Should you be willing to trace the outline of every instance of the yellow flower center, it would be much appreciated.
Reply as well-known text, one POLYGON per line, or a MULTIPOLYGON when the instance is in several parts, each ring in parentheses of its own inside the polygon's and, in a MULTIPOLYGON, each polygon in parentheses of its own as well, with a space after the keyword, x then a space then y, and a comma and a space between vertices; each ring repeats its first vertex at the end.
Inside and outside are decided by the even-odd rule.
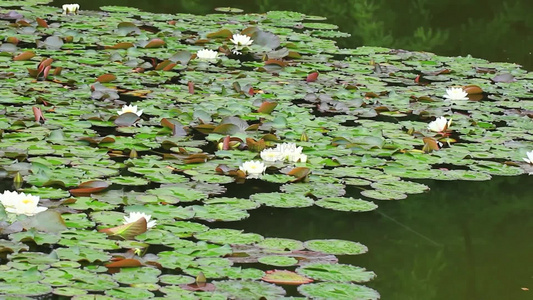
POLYGON ((24 204, 31 204, 32 202, 32 200, 27 198, 25 200, 24 198, 21 202, 24 204))

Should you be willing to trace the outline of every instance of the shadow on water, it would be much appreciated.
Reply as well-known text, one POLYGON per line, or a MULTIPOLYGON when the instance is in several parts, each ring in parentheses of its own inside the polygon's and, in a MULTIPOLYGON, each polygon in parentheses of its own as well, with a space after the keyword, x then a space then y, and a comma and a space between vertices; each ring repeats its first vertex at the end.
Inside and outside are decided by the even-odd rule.
MULTIPOLYGON (((357 241, 368 246, 370 252, 357 256, 340 256, 340 262, 362 266, 377 273, 378 277, 367 285, 379 291, 384 299, 531 299, 531 291, 521 290, 525 288, 533 289, 533 273, 531 256, 533 244, 530 234, 533 230, 531 191, 531 176, 514 177, 495 177, 489 182, 425 181, 431 188, 430 192, 412 196, 400 201, 378 201, 379 209, 368 213, 349 213, 327 210, 317 207, 292 209, 262 208, 250 211, 250 217, 244 221, 216 224, 222 227, 228 227, 261 234, 266 237, 280 237, 301 240, 336 238, 357 241)), ((358 197, 357 193, 352 190, 351 197, 358 197)))

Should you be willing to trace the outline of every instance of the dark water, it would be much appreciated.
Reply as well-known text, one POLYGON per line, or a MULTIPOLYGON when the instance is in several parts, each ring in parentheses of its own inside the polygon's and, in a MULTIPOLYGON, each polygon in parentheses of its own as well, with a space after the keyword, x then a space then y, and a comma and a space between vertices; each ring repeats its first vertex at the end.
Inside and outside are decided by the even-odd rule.
POLYGON ((440 55, 455 56, 471 55, 493 61, 518 63, 528 70, 533 71, 533 0, 468 0, 464 1, 404 0, 301 0, 295 1, 273 0, 139 0, 59 0, 52 3, 58 6, 67 3, 76 2, 84 9, 97 10, 100 6, 111 5, 134 6, 146 11, 165 13, 182 13, 205 14, 214 12, 214 7, 227 6, 241 8, 246 12, 261 13, 273 10, 290 10, 312 15, 326 16, 329 22, 338 25, 341 31, 350 33, 352 37, 338 40, 341 47, 376 46, 433 52, 440 55))
MULTIPOLYGON (((218 224, 222 227, 236 228, 270 237, 282 237, 303 240, 333 238, 357 241, 369 246, 369 252, 365 255, 340 257, 340 262, 362 266, 377 273, 378 277, 368 285, 378 290, 384 299, 447 299, 533 299, 533 221, 532 176, 496 177, 489 182, 456 182, 422 181, 432 187, 429 193, 414 195, 403 201, 380 201, 378 210, 368 213, 346 213, 326 210, 316 207, 301 209, 281 209, 263 208, 251 211, 251 217, 244 221, 218 224)), ((103 5, 121 5, 134 6, 147 11, 168 13, 179 12, 202 14, 213 12, 213 7, 226 6, 243 8, 247 12, 264 12, 270 10, 289 10, 328 17, 328 22, 340 25, 340 31, 352 33, 352 37, 338 42, 345 47, 371 45, 429 51, 444 55, 470 55, 494 61, 517 62, 529 70, 533 70, 533 0, 501 1, 408 1, 404 0, 362 1, 279 1, 152 0, 148 1, 106 0, 79 0, 82 9, 95 9, 103 5)), ((239 186, 242 197, 252 193, 254 186, 239 186)), ((358 199, 360 193, 354 188, 350 194, 358 199)), ((69 1, 54 1, 58 6, 69 1)))
MULTIPOLYGON (((219 225, 261 234, 267 237, 281 237, 301 240, 337 238, 361 242, 369 247, 369 253, 357 256, 340 256, 340 262, 364 267, 377 273, 378 277, 367 285, 379 290, 383 299, 421 299, 425 300, 474 299, 525 299, 533 299, 533 241, 531 237, 533 226, 532 178, 526 175, 518 177, 495 177, 489 182, 420 181, 432 187, 429 193, 413 195, 402 201, 378 201, 379 209, 369 213, 349 213, 330 211, 317 207, 294 209, 263 208, 251 211, 251 217, 243 221, 219 225), (528 288, 532 291, 525 291, 521 289, 528 288)), ((358 191, 352 190, 352 197, 358 197, 358 191)), ((243 193, 254 192, 244 188, 243 193)))

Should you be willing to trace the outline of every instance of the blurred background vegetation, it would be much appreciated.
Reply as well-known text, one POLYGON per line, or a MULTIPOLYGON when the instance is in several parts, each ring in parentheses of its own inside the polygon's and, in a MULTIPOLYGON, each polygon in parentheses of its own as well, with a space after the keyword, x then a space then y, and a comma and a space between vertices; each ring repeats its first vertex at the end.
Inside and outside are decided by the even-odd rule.
MULTIPOLYGON (((339 47, 376 46, 432 52, 440 55, 455 56, 465 56, 469 54, 492 61, 511 62, 522 64, 526 70, 533 71, 533 0, 467 0, 461 1, 443 0, 439 1, 425 0, 299 0, 295 1, 275 0, 152 0, 76 0, 82 9, 96 10, 100 6, 111 5, 134 6, 146 11, 165 13, 182 13, 205 14, 214 12, 213 8, 222 6, 237 7, 252 13, 261 13, 273 10, 287 10, 327 17, 329 22, 338 25, 340 30, 351 34, 351 38, 339 39, 339 47)), ((52 2, 57 6, 74 1, 61 0, 52 2)))

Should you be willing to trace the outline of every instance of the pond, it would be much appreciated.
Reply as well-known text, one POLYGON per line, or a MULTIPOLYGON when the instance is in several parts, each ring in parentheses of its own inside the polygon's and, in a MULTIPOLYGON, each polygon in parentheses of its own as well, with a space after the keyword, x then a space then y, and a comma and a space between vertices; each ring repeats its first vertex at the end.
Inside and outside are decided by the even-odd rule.
POLYGON ((44 212, 32 214, 2 198, 0 220, 0 296, 89 299, 144 299, 154 297, 197 299, 309 297, 319 299, 530 299, 533 277, 530 254, 533 249, 531 188, 533 165, 523 159, 533 160, 533 77, 531 70, 531 39, 527 0, 483 5, 467 2, 459 11, 477 11, 477 19, 450 23, 444 10, 451 4, 427 2, 348 1, 343 5, 333 1, 287 3, 282 1, 227 1, 224 6, 243 8, 248 15, 229 9, 213 10, 219 1, 136 1, 135 6, 145 11, 113 5, 133 5, 127 1, 80 1, 81 12, 61 15, 61 0, 42 6, 12 7, 20 16, 2 9, 2 98, 0 102, 0 192, 17 190, 39 196, 44 212), (229 39, 238 31, 253 38, 251 46, 235 46, 229 39), (125 218, 132 212, 144 212, 152 218, 125 218))
MULTIPOLYGON (((153 0, 149 1, 135 1, 135 6, 143 10, 160 13, 189 13, 202 15, 213 12, 214 8, 221 6, 227 6, 240 8, 249 13, 263 13, 274 10, 286 10, 327 17, 329 22, 338 25, 341 31, 351 34, 350 38, 337 39, 341 47, 378 46, 391 48, 434 52, 439 55, 462 56, 470 55, 492 61, 511 62, 520 64, 527 70, 533 70, 533 26, 530 13, 533 9, 533 2, 528 0, 500 1, 493 0, 483 1, 478 0, 468 1, 437 1, 423 0, 414 2, 407 0, 377 0, 371 1, 349 0, 340 2, 333 0, 316 1, 312 0, 287 1, 277 0, 230 0, 222 2, 218 0, 153 0)), ((109 5, 132 6, 131 0, 82 0, 76 2, 86 9, 97 10, 100 6, 109 5)), ((56 6, 73 1, 62 0, 52 2, 56 6)))

